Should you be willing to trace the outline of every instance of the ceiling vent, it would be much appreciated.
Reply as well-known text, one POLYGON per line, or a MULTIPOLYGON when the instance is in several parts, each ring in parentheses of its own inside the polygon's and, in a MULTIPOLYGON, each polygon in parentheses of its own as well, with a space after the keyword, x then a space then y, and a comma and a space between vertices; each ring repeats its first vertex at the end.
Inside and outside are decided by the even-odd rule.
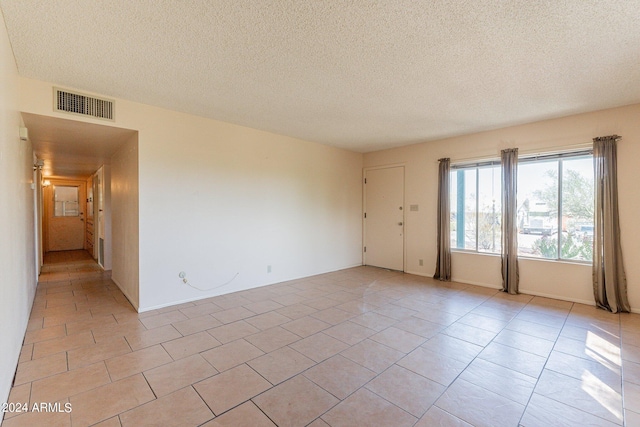
POLYGON ((97 98, 92 96, 71 92, 58 88, 54 88, 54 111, 66 112, 114 121, 114 103, 112 100, 97 98))

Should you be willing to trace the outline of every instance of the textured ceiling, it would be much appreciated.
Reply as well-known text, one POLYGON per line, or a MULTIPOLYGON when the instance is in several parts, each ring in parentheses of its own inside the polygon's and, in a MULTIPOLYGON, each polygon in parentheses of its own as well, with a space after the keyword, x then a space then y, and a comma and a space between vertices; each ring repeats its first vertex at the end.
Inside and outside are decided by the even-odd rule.
POLYGON ((20 75, 61 85, 127 99, 363 152, 572 114, 640 102, 640 0, 500 0, 402 1, 188 0, 91 0, 0 0, 20 75))

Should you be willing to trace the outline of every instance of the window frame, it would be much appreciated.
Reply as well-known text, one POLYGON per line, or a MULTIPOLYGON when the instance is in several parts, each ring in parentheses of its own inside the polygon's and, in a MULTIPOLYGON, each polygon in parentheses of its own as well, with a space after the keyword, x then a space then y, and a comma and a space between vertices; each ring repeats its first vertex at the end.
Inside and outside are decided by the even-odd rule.
POLYGON ((484 254, 501 256, 501 247, 498 252, 486 251, 481 251, 478 249, 479 243, 479 209, 480 199, 479 195, 480 181, 480 169, 499 167, 501 166, 501 160, 486 160, 473 163, 466 163, 452 164, 450 167, 450 173, 469 170, 475 170, 475 233, 475 249, 466 249, 466 239, 463 243, 463 248, 451 246, 451 251, 462 252, 484 254))
MULTIPOLYGON (((590 158, 593 159, 593 149, 578 150, 565 152, 536 155, 529 156, 525 155, 518 158, 518 165, 522 164, 558 160, 557 205, 557 241, 556 258, 537 257, 518 254, 518 258, 537 260, 575 263, 593 265, 593 260, 586 260, 566 258, 561 257, 562 244, 564 236, 562 234, 563 204, 563 160, 573 160, 590 158)), ((595 194, 592 202, 595 204, 595 194)))
MULTIPOLYGON (((563 160, 570 160, 584 158, 593 158, 593 148, 575 150, 531 155, 525 154, 518 157, 518 165, 522 164, 555 160, 558 160, 557 223, 557 241, 556 258, 551 258, 537 257, 518 254, 518 258, 545 261, 577 263, 589 265, 593 264, 593 260, 586 260, 566 258, 561 257, 562 244, 564 236, 562 236, 563 201, 563 160)), ((450 173, 456 172, 462 170, 470 170, 475 169, 475 192, 476 196, 475 217, 475 249, 467 249, 465 241, 462 249, 451 244, 451 252, 458 252, 480 254, 494 256, 501 256, 502 248, 497 252, 485 251, 478 250, 479 225, 479 170, 482 168, 501 166, 501 161, 498 159, 490 159, 486 160, 479 160, 475 162, 463 162, 451 164, 450 173)), ((454 201, 450 199, 450 207, 454 201)), ((592 200, 594 204, 596 200, 592 200)), ((450 208, 450 212, 454 211, 450 208)), ((500 185, 502 188, 502 181, 500 185)))

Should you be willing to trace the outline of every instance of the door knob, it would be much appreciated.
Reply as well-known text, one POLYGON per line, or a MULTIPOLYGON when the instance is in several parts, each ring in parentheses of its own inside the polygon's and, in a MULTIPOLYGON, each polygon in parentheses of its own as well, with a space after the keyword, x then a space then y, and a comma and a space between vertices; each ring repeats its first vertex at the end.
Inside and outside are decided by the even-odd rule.
POLYGON ((403 222, 399 222, 398 225, 401 226, 403 225, 403 222))

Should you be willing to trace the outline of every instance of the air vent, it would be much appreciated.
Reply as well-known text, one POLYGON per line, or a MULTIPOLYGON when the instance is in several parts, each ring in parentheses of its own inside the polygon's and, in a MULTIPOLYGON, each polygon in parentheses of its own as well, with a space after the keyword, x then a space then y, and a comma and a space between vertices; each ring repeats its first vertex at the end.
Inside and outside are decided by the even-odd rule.
POLYGON ((102 99, 91 96, 71 92, 56 88, 54 88, 54 107, 55 111, 61 111, 114 121, 114 103, 112 100, 102 99))

